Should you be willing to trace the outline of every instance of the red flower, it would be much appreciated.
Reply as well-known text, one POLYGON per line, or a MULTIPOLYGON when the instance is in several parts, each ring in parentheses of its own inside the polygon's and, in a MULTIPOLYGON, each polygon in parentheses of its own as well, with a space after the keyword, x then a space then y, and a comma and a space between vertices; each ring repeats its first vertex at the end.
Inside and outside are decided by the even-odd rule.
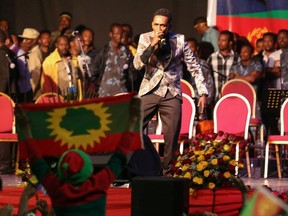
POLYGON ((218 134, 218 136, 221 136, 219 137, 223 136, 224 132, 223 131, 219 131, 218 134))
POLYGON ((246 147, 247 144, 246 141, 242 140, 243 141, 239 141, 239 148, 243 148, 242 149, 246 147))
POLYGON ((209 141, 210 140, 210 136, 206 135, 205 134, 204 139, 205 141, 209 141))
POLYGON ((233 171, 235 170, 235 167, 231 165, 228 166, 228 171, 232 172, 233 171))
POLYGON ((185 164, 191 164, 191 160, 189 159, 184 159, 182 162, 183 166, 185 164))
POLYGON ((224 162, 223 158, 218 158, 218 164, 222 165, 224 162))

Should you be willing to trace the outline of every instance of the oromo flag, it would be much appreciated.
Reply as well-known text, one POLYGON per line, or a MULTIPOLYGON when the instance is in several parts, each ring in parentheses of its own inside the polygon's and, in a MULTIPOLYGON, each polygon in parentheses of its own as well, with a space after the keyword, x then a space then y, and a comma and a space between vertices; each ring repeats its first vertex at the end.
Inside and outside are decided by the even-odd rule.
POLYGON ((241 36, 247 37, 250 42, 254 45, 257 39, 261 37, 266 32, 272 32, 277 33, 281 29, 287 29, 288 23, 288 5, 286 0, 275 0, 271 1, 263 0, 217 0, 215 5, 215 0, 210 0, 208 3, 208 16, 211 20, 213 14, 216 14, 216 24, 219 30, 227 30, 238 33, 241 36))
POLYGON ((256 191, 255 191, 250 199, 245 205, 240 214, 240 216, 278 216, 281 211, 285 212, 285 216, 286 215, 288 214, 288 207, 286 203, 285 203, 279 198, 274 195, 267 189, 263 187, 258 187, 256 191))
MULTIPOLYGON (((129 121, 130 109, 130 105, 135 102, 133 94, 126 94, 113 97, 109 97, 86 100, 79 102, 53 103, 49 104, 21 104, 19 105, 28 118, 33 138, 37 140, 37 145, 43 156, 59 156, 67 150, 76 148, 84 151, 89 154, 104 152, 114 152, 122 135, 126 130, 129 121)), ((141 117, 135 128, 131 150, 142 149, 142 132, 141 117)), ((27 154, 25 146, 23 142, 24 138, 22 133, 18 128, 17 132, 20 140, 19 145, 19 158, 23 159, 27 158, 27 154)))

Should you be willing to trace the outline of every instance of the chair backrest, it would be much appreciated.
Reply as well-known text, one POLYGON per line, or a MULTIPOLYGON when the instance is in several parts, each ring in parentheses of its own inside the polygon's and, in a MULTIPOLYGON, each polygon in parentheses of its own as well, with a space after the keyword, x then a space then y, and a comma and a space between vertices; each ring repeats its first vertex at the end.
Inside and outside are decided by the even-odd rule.
POLYGON ((219 99, 216 104, 214 110, 214 132, 216 133, 220 131, 233 134, 244 137, 244 139, 248 139, 249 122, 251 115, 251 108, 247 99, 243 96, 239 94, 233 93, 224 96, 219 99))
POLYGON ((287 135, 288 133, 288 98, 286 98, 286 99, 283 103, 281 107, 280 117, 280 121, 281 129, 280 131, 281 135, 287 135))
MULTIPOLYGON (((182 115, 181 122, 180 135, 183 134, 188 134, 188 138, 191 139, 193 135, 194 119, 195 119, 196 109, 195 103, 191 97, 184 93, 182 93, 182 115)), ((162 134, 162 123, 161 118, 159 112, 158 114, 158 121, 156 129, 156 134, 162 134)))
POLYGON ((64 98, 60 95, 56 93, 52 92, 49 92, 45 93, 39 96, 35 102, 36 104, 49 103, 53 103, 64 102, 64 98))
POLYGON ((5 133, 10 132, 14 133, 15 131, 15 127, 14 129, 15 123, 14 108, 15 104, 13 100, 7 95, 4 93, 0 92, 0 117, 1 121, 0 126, 0 133, 5 133))
POLYGON ((196 96, 194 89, 191 84, 187 81, 183 79, 180 80, 182 93, 184 93, 193 98, 197 97, 196 96))
POLYGON ((224 84, 221 91, 221 95, 224 96, 231 93, 237 93, 243 95, 248 101, 250 105, 251 109, 251 117, 254 118, 255 118, 256 114, 256 99, 257 97, 256 92, 252 85, 248 82, 244 80, 238 79, 233 79, 231 80, 230 80, 224 84))
POLYGON ((191 97, 184 93, 182 93, 182 115, 181 124, 180 135, 183 134, 188 134, 188 138, 191 139, 193 135, 194 119, 195 119, 196 109, 195 103, 191 97))

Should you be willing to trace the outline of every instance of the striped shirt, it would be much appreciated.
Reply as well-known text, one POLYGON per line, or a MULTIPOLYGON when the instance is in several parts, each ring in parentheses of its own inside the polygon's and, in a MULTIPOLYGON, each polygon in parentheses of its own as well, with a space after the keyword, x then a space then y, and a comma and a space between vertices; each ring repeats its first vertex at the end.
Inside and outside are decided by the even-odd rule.
POLYGON ((213 53, 209 56, 209 57, 207 61, 212 67, 214 79, 215 87, 215 101, 217 101, 220 97, 221 90, 223 85, 227 80, 230 70, 230 69, 233 64, 238 64, 236 63, 241 61, 238 55, 236 54, 231 50, 230 54, 227 56, 222 55, 219 50, 213 53))

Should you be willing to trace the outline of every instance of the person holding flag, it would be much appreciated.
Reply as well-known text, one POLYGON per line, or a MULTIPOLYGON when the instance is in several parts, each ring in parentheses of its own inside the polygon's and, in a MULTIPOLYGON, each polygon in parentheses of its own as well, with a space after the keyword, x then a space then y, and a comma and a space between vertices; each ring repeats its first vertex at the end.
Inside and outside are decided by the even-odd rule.
POLYGON ((24 111, 23 111, 19 105, 16 109, 17 124, 20 128, 26 139, 25 143, 28 150, 32 173, 37 177, 39 181, 44 187, 51 199, 53 209, 56 215, 62 215, 60 216, 71 215, 79 216, 82 215, 106 215, 106 193, 111 184, 122 171, 126 163, 126 156, 130 151, 131 144, 133 140, 133 132, 136 125, 139 121, 141 114, 141 102, 139 98, 134 98, 129 108, 130 109, 129 122, 125 132, 123 133, 115 152, 108 163, 103 169, 96 173, 93 173, 93 167, 89 156, 83 151, 79 149, 74 149, 66 151, 60 158, 57 167, 56 173, 52 172, 50 168, 43 158, 37 146, 36 140, 32 138, 32 134, 29 123, 24 111))

